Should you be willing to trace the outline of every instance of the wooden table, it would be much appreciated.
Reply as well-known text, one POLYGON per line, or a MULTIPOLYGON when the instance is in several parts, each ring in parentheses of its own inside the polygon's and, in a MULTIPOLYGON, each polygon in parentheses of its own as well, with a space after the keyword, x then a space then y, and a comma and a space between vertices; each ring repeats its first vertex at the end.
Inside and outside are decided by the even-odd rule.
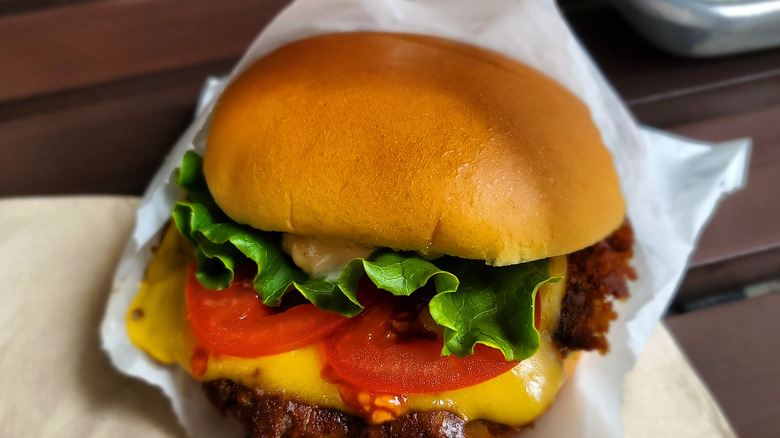
MULTIPOLYGON (((226 74, 254 36, 289 0, 176 1, 172 0, 0 0, 0 196, 89 193, 140 194, 172 143, 192 119, 195 101, 206 76, 226 74)), ((645 43, 605 1, 566 0, 561 5, 572 26, 640 122, 691 137, 714 141, 750 136, 755 140, 747 189, 726 200, 706 230, 667 323, 742 437, 780 436, 780 380, 776 372, 780 357, 776 335, 780 330, 780 294, 771 294, 683 313, 702 304, 702 297, 720 303, 741 295, 745 286, 780 277, 780 120, 780 49, 720 59, 690 60, 667 55, 645 43)))

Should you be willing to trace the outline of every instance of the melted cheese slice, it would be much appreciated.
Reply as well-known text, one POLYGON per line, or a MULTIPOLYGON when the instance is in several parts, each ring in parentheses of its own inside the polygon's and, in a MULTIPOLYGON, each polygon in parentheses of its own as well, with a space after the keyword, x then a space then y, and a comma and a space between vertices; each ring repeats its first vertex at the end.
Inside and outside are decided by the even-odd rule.
MULTIPOLYGON (((542 287, 541 347, 534 356, 523 361, 510 371, 493 379, 470 387, 434 394, 414 394, 406 396, 409 411, 445 410, 455 413, 466 421, 482 419, 512 426, 521 426, 530 422, 548 408, 565 380, 565 362, 551 342, 565 289, 565 281, 559 281, 542 287)), ((159 361, 168 364, 179 364, 190 372, 193 361, 194 340, 188 326, 184 291, 187 267, 192 259, 190 244, 173 229, 167 232, 148 269, 146 277, 127 314, 127 327, 130 338, 135 345, 159 361)), ((339 395, 339 386, 323 380, 320 375, 326 360, 318 343, 289 352, 257 358, 240 358, 225 356, 209 356, 205 373, 197 377, 203 381, 228 379, 272 393, 286 396, 303 403, 352 412, 339 395)), ((551 259, 552 275, 564 276, 566 269, 565 256, 551 259)))

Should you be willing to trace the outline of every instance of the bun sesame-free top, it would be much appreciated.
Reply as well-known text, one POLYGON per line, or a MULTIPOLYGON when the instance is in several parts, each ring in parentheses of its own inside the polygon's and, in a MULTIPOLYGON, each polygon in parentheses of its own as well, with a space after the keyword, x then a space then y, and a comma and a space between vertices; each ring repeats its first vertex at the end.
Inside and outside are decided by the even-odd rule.
POLYGON ((427 36, 380 33, 342 33, 314 37, 287 45, 256 62, 230 84, 214 107, 203 167, 210 190, 220 208, 234 220, 258 229, 426 253, 440 253, 506 265, 570 253, 596 243, 620 226, 626 211, 613 163, 585 104, 570 92, 540 72, 504 56, 469 45, 427 36))

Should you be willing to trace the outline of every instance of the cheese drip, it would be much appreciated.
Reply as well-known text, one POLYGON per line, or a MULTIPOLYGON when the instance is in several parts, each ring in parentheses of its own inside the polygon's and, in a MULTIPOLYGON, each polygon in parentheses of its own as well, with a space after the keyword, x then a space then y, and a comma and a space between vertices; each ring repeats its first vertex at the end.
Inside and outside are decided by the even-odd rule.
MULTIPOLYGON (((410 411, 446 410, 454 413, 467 421, 480 419, 513 426, 521 426, 530 422, 548 408, 565 380, 566 374, 565 367, 570 361, 564 361, 551 341, 565 290, 565 280, 542 286, 541 346, 534 356, 523 361, 510 371, 495 378, 470 387, 434 394, 407 394, 407 401, 410 411)), ((128 311, 126 323, 131 341, 158 361, 168 364, 178 364, 190 372, 195 341, 189 329, 186 312, 185 291, 186 270, 192 258, 192 252, 188 243, 174 230, 168 230, 150 265, 137 295, 128 311)), ((339 386, 322 379, 321 372, 326 362, 320 345, 316 343, 303 348, 275 355, 256 358, 240 358, 220 355, 209 357, 205 372, 197 378, 203 381, 228 379, 272 393, 286 396, 303 403, 352 412, 339 396, 339 386)), ((564 276, 566 271, 566 257, 551 258, 551 275, 564 276)))

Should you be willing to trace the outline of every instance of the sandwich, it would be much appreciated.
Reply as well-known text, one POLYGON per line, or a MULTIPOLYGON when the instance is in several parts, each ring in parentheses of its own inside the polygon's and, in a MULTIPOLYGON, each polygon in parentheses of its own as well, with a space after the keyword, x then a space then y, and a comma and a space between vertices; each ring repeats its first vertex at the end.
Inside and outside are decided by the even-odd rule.
POLYGON ((521 432, 550 407, 583 351, 608 352, 607 331, 616 314, 612 302, 628 298, 633 238, 614 165, 585 104, 554 80, 528 66, 497 53, 455 41, 420 35, 359 32, 321 35, 288 44, 263 57, 233 79, 213 107, 204 154, 187 152, 173 178, 183 193, 126 317, 131 342, 157 361, 181 367, 201 382, 208 399, 225 414, 237 417, 250 437, 358 436, 397 437, 505 436, 521 432))

